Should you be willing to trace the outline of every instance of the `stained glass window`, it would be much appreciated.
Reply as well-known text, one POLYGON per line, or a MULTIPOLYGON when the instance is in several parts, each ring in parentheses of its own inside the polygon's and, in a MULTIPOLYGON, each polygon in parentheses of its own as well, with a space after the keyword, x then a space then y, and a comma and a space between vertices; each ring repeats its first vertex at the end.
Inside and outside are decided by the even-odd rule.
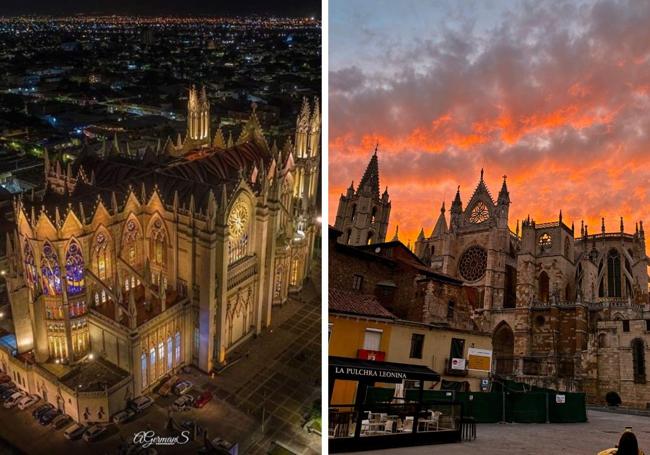
POLYGON ((126 251, 126 256, 128 263, 132 266, 136 265, 137 259, 137 249, 138 227, 134 220, 128 220, 126 224, 126 228, 124 236, 123 249, 123 255, 126 251))
POLYGON ((153 224, 150 239, 150 254, 153 263, 161 266, 165 266, 166 254, 166 245, 167 241, 165 232, 162 223, 161 219, 156 219, 153 224))
POLYGON ((156 377, 156 352, 155 348, 152 347, 150 350, 150 363, 149 361, 150 368, 149 373, 150 371, 151 378, 149 378, 153 381, 156 377))
POLYGON ((79 244, 73 240, 70 244, 66 253, 66 267, 67 291, 69 295, 75 295, 84 291, 84 277, 85 273, 84 268, 84 262, 79 244))
POLYGON ((172 369, 173 359, 173 350, 172 339, 170 335, 167 340, 167 370, 171 370, 172 369))
POLYGON ((105 234, 101 232, 97 234, 95 241, 94 252, 95 263, 97 268, 97 274, 100 280, 104 281, 110 276, 110 250, 109 243, 105 234))
POLYGON ((26 278, 28 285, 32 288, 37 285, 38 281, 37 272, 33 250, 28 240, 25 240, 24 249, 24 256, 25 272, 26 278))
POLYGON ((485 221, 489 218, 489 210, 485 203, 481 201, 475 204, 470 213, 469 221, 476 224, 481 223, 485 221))
POLYGON ((552 240, 551 236, 547 233, 545 233, 540 236, 539 241, 538 241, 541 248, 543 250, 549 249, 552 245, 552 240))
POLYGON ((52 245, 49 242, 44 244, 41 260, 41 267, 43 290, 44 294, 52 296, 61 294, 61 277, 60 268, 58 262, 58 257, 52 245))
POLYGON ((142 388, 146 388, 147 384, 147 361, 146 354, 142 352, 141 359, 141 368, 142 388))
POLYGON ((459 271, 461 276, 468 281, 475 281, 481 279, 485 274, 487 263, 487 253, 485 249, 479 246, 472 246, 465 251, 462 255, 459 262, 459 271))
POLYGON ((181 339, 180 332, 176 332, 175 337, 175 357, 174 362, 176 366, 178 366, 180 362, 181 352, 181 339))

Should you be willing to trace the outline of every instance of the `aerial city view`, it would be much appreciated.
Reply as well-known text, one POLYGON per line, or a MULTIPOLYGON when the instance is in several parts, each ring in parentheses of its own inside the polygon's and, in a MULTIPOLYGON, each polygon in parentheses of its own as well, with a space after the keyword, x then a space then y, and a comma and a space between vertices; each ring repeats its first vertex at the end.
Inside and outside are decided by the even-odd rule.
POLYGON ((321 406, 320 278, 321 218, 321 46, 320 3, 314 3, 312 16, 284 11, 282 16, 253 12, 236 16, 129 14, 109 10, 101 14, 7 15, 0 17, 0 400, 0 453, 54 454, 65 453, 281 453, 320 454, 321 406))
POLYGON ((392 4, 367 0, 329 2, 329 245, 329 369, 328 438, 330 452, 364 451, 383 455, 433 453, 458 454, 639 454, 650 451, 650 369, 650 310, 647 248, 650 115, 650 33, 641 23, 650 19, 649 2, 608 1, 472 2, 406 0, 392 4))

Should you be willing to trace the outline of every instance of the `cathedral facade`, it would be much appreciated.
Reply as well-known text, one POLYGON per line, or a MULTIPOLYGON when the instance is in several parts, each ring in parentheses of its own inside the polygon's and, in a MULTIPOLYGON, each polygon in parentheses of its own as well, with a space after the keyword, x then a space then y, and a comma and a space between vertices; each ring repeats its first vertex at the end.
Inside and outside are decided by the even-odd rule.
POLYGON ((16 384, 32 393, 36 393, 80 421, 105 421, 131 398, 150 391, 164 378, 182 366, 193 365, 208 374, 226 364, 240 344, 272 325, 272 306, 285 303, 289 293, 300 290, 309 273, 316 237, 320 235, 318 189, 320 162, 320 115, 318 102, 303 101, 294 136, 281 147, 267 142, 254 109, 236 140, 225 141, 221 128, 210 138, 211 118, 206 93, 190 89, 186 137, 144 153, 127 153, 117 145, 80 156, 74 163, 51 162, 45 154, 45 194, 41 196, 14 200, 16 231, 6 239, 10 264, 7 282, 15 329, 16 351, 0 353, 3 371, 13 372, 16 384), (103 370, 103 384, 88 382, 84 371, 103 370))
MULTIPOLYGON (((592 402, 603 402, 609 392, 617 393, 624 404, 645 408, 650 401, 650 387, 646 386, 646 356, 649 346, 650 314, 648 310, 648 261, 642 220, 635 224, 631 232, 626 231, 622 217, 614 229, 607 230, 604 218, 596 230, 581 222, 578 233, 573 223, 567 225, 560 211, 556 220, 539 223, 529 217, 512 229, 509 217, 510 197, 505 177, 496 199, 487 187, 482 170, 476 186, 465 206, 459 188, 447 212, 443 201, 436 223, 427 234, 423 227, 414 246, 414 253, 433 270, 463 282, 472 308, 471 317, 477 329, 492 333, 494 357, 493 371, 495 375, 562 390, 585 390, 592 402)), ((367 220, 354 227, 360 231, 373 228, 367 220)), ((339 216, 345 211, 345 203, 340 203, 339 216)), ((340 197, 342 202, 352 194, 340 197)))

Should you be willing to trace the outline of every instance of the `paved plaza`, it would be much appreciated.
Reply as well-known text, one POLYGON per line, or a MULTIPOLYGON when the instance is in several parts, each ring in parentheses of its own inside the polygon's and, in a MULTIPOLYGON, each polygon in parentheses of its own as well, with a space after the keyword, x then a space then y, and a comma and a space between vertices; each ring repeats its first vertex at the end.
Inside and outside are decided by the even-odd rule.
POLYGON ((471 442, 393 449, 378 451, 356 452, 362 454, 399 455, 434 454, 459 455, 504 455, 509 454, 543 455, 554 454, 575 455, 595 455, 600 451, 614 446, 626 426, 631 426, 639 441, 640 447, 646 453, 650 453, 650 417, 619 414, 589 410, 587 423, 559 424, 519 424, 515 423, 499 424, 477 424, 477 439, 471 442))
MULTIPOLYGON (((283 306, 273 309, 272 329, 249 341, 238 349, 241 359, 218 375, 211 377, 193 368, 178 376, 192 380, 194 387, 193 394, 210 389, 215 397, 204 408, 170 413, 177 423, 192 420, 207 430, 209 439, 219 437, 240 443, 240 454, 265 455, 275 443, 280 443, 294 452, 303 455, 320 454, 321 436, 309 433, 301 427, 315 400, 320 398, 321 352, 320 333, 321 315, 320 296, 310 282, 302 292, 295 295, 283 306), (262 432, 262 415, 264 423, 262 432)), ((39 425, 31 416, 31 410, 6 409, 0 406, 0 454, 54 455, 75 453, 118 454, 118 448, 124 441, 132 441, 135 432, 151 429, 161 436, 179 435, 178 431, 166 429, 170 406, 176 396, 161 397, 154 393, 155 403, 133 421, 120 425, 110 424, 106 435, 94 443, 66 440, 61 431, 39 425), (9 444, 3 444, 2 439, 7 440, 9 444)), ((184 446, 155 447, 159 454, 195 454, 204 445, 200 437, 184 446)))

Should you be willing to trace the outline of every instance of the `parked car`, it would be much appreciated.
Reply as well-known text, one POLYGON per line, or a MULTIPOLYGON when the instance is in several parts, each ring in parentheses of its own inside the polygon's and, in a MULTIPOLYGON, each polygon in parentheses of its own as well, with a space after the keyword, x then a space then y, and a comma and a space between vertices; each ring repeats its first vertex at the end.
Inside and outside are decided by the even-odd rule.
POLYGON ((52 409, 42 414, 39 418, 39 423, 44 426, 49 425, 61 412, 57 409, 52 409))
POLYGON ((117 424, 123 423, 128 421, 132 419, 136 414, 136 412, 132 409, 128 408, 121 411, 120 411, 113 416, 112 421, 117 424))
POLYGON ((136 398, 130 403, 130 407, 138 412, 140 412, 146 409, 152 405, 154 401, 150 396, 143 395, 136 398))
POLYGON ((158 391, 159 395, 164 397, 169 395, 173 387, 178 381, 178 376, 174 375, 165 381, 158 391))
POLYGON ((17 404, 18 408, 21 410, 23 410, 33 405, 39 401, 40 397, 36 395, 28 395, 21 399, 17 404))
POLYGON ((8 399, 14 394, 19 391, 15 388, 11 388, 4 391, 0 395, 0 401, 4 402, 8 399))
POLYGON ((41 416, 42 415, 50 410, 54 409, 53 405, 49 403, 45 403, 32 411, 32 416, 36 419, 40 418, 41 416))
POLYGON ((20 400, 25 397, 25 396, 24 392, 18 391, 14 392, 9 398, 7 398, 3 404, 3 407, 9 409, 9 408, 13 408, 18 402, 20 400))
POLYGON ((83 440, 87 442, 91 442, 97 440, 106 430, 106 426, 93 425, 88 428, 83 435, 83 440))
POLYGON ((75 423, 69 427, 65 430, 64 435, 67 439, 72 440, 78 439, 79 438, 84 434, 86 430, 85 426, 78 423, 75 423))
POLYGON ((0 392, 3 392, 8 389, 14 388, 17 386, 12 381, 8 381, 10 382, 7 382, 0 384, 0 392))
POLYGON ((173 388, 174 394, 178 395, 179 396, 185 394, 190 391, 193 387, 193 384, 188 380, 181 380, 175 384, 173 388))
POLYGON ((185 394, 176 399, 173 404, 172 407, 174 410, 179 411, 185 410, 191 406, 192 406, 193 402, 194 402, 194 398, 192 395, 186 394, 185 394))
POLYGON ((201 408, 207 404, 213 397, 212 393, 209 391, 205 391, 200 395, 198 396, 193 405, 197 408, 201 408))
POLYGON ((61 429, 69 425, 72 421, 71 417, 66 414, 62 414, 58 416, 49 424, 54 428, 57 429, 61 429))

